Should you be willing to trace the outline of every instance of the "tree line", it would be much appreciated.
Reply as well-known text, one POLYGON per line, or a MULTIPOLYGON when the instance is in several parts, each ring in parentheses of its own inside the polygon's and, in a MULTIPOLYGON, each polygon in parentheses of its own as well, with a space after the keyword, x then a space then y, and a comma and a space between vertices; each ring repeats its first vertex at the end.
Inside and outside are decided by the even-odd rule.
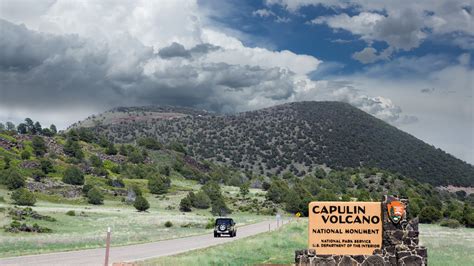
POLYGON ((47 127, 43 128, 40 122, 38 121, 34 122, 31 118, 25 118, 24 122, 20 123, 19 123, 17 127, 14 123, 9 121, 5 123, 6 124, 0 122, 0 132, 5 131, 16 132, 20 134, 41 135, 46 136, 50 136, 50 137, 55 135, 59 132, 58 131, 55 125, 51 124, 49 128, 47 127))

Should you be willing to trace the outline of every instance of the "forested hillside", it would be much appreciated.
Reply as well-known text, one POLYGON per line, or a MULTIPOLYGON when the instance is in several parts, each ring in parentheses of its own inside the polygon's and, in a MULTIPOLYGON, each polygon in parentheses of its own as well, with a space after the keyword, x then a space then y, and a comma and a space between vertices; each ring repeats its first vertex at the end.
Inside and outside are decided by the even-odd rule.
MULTIPOLYGON (((273 215, 282 210, 292 213, 300 212, 307 216, 309 202, 314 200, 333 201, 377 201, 387 194, 410 198, 410 215, 419 217, 423 222, 436 222, 444 218, 455 220, 457 225, 474 226, 474 213, 472 209, 474 194, 468 194, 463 191, 452 193, 395 173, 381 169, 364 167, 333 169, 318 166, 299 178, 287 170, 280 176, 240 171, 234 167, 196 159, 188 152, 193 146, 186 146, 173 141, 163 143, 152 137, 138 138, 133 144, 120 144, 112 142, 88 128, 79 128, 59 133, 53 125, 48 128, 42 128, 40 123, 27 119, 16 127, 11 123, 4 127, 0 122, 0 201, 16 205, 34 206, 36 201, 69 204, 114 205, 126 208, 131 205, 141 212, 158 205, 165 205, 164 209, 171 212, 203 212, 220 216, 232 213, 239 213, 273 215), (235 187, 238 193, 229 193, 229 187, 235 187)), ((262 110, 233 117, 213 117, 205 113, 195 114, 191 112, 185 115, 205 125, 204 121, 223 119, 220 123, 231 126, 238 121, 262 121, 266 127, 282 119, 281 132, 293 132, 282 125, 292 126, 295 120, 279 118, 274 109, 262 110), (262 114, 269 120, 263 121, 262 114)), ((37 228, 15 222, 15 213, 20 210, 15 209, 6 215, 12 219, 11 225, 4 225, 7 232, 50 232, 50 228, 37 228)), ((286 137, 290 139, 310 134, 302 126, 294 125, 299 127, 296 131, 298 135, 286 137)), ((248 134, 263 134, 258 127, 253 128, 243 124, 248 134)), ((244 131, 233 128, 239 137, 234 140, 243 141, 244 131)), ((330 133, 336 131, 330 123, 328 127, 330 133)), ((179 123, 174 125, 178 131, 182 130, 179 123)), ((225 126, 219 131, 228 133, 225 126)), ((210 131, 210 125, 201 127, 210 131)), ((284 113, 279 113, 283 117, 289 117, 284 113)), ((198 136, 206 133, 197 131, 198 136)), ((248 147, 241 150, 248 153, 248 147)), ((298 116, 296 111, 290 115, 298 116)), ((285 110, 278 106, 276 110, 285 110)), ((276 138, 273 134, 267 138, 276 138)), ((231 146, 228 139, 225 144, 231 146)))
POLYGON ((345 167, 375 167, 391 171, 435 185, 447 185, 474 186, 474 167, 366 113, 345 103, 337 102, 296 102, 254 111, 228 115, 220 115, 188 109, 168 107, 164 108, 154 107, 119 108, 100 115, 91 117, 73 127, 93 127, 95 132, 106 135, 111 140, 118 142, 133 142, 138 138, 146 136, 156 138, 165 143, 175 141, 185 144, 190 154, 198 158, 226 164, 254 174, 267 175, 282 175, 288 171, 300 177, 312 172, 316 166, 325 165, 334 169, 341 169, 345 167))

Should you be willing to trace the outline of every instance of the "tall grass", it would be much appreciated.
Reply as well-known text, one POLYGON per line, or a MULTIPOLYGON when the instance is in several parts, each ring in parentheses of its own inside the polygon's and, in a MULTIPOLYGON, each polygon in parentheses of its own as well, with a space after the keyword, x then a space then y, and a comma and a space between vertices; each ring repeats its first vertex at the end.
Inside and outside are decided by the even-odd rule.
MULTIPOLYGON (((279 230, 268 233, 264 233, 251 237, 217 246, 176 255, 144 261, 139 263, 141 265, 244 265, 267 264, 289 264, 294 263, 294 251, 298 249, 303 249, 307 247, 307 222, 303 221, 299 223, 294 222, 284 226, 279 230)), ((462 229, 451 229, 434 225, 420 225, 421 240, 422 244, 428 246, 428 255, 429 265, 473 265, 474 257, 474 229, 460 228, 462 229)))
MULTIPOLYGON (((101 247, 105 246, 105 230, 109 225, 112 229, 112 246, 141 243, 201 234, 210 233, 205 227, 210 217, 209 211, 195 212, 184 214, 175 210, 156 209, 156 205, 147 213, 139 213, 131 206, 120 206, 115 202, 106 202, 106 206, 77 205, 40 202, 33 209, 42 214, 54 217, 58 221, 52 222, 37 220, 27 220, 28 224, 37 223, 41 226, 51 228, 54 232, 45 234, 19 233, 8 233, 0 229, 0 257, 4 257, 62 251, 101 247), (75 210, 76 216, 65 215, 68 210, 75 210), (170 228, 165 227, 166 220, 172 222, 174 226, 170 228)), ((236 214, 235 219, 242 224, 254 223, 270 217, 245 214, 236 214)), ((3 211, 0 215, 0 226, 6 225, 10 220, 3 211)), ((0 202, 0 207, 8 207, 10 206, 0 202)), ((151 203, 159 200, 155 198, 150 198, 151 203)))

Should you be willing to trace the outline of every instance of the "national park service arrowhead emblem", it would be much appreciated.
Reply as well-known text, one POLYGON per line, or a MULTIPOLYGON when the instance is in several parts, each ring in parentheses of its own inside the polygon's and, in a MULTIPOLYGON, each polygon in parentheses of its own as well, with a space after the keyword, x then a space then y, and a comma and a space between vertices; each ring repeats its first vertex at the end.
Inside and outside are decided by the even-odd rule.
POLYGON ((390 220, 395 224, 397 224, 404 218, 405 214, 405 204, 400 201, 392 201, 388 203, 387 204, 387 209, 390 220))

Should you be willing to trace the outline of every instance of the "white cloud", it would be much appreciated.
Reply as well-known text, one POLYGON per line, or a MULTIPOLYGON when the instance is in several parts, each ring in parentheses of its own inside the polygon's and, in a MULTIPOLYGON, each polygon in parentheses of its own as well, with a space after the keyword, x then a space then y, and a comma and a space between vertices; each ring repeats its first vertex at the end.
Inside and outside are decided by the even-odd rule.
POLYGON ((377 61, 384 60, 388 60, 390 56, 391 52, 391 49, 387 49, 382 52, 382 53, 378 54, 377 50, 371 47, 367 47, 362 50, 353 54, 352 57, 353 58, 365 64, 373 63, 377 61))
POLYGON ((275 14, 271 11, 267 9, 259 9, 252 12, 253 17, 254 16, 265 17, 275 16, 275 14))
POLYGON ((422 31, 423 25, 421 20, 416 14, 409 10, 405 10, 399 15, 385 16, 375 13, 363 12, 352 17, 346 14, 319 17, 312 20, 311 24, 325 24, 334 29, 340 29, 348 31, 355 35, 358 35, 363 40, 370 44, 374 41, 385 41, 390 47, 382 52, 377 52, 373 47, 368 47, 361 51, 354 54, 353 58, 363 63, 372 63, 381 60, 387 60, 393 51, 400 50, 410 50, 419 46, 427 35, 422 31))
POLYGON ((279 16, 272 11, 268 9, 260 9, 253 11, 251 15, 265 18, 273 17, 275 22, 280 23, 287 23, 291 21, 291 19, 287 17, 283 17, 279 16))
POLYGON ((341 14, 315 18, 310 22, 314 24, 325 24, 334 29, 343 29, 359 36, 369 44, 373 41, 384 41, 394 50, 410 50, 419 46, 425 39, 430 38, 434 41, 446 41, 465 49, 473 49, 472 40, 474 36, 474 16, 473 12, 474 6, 471 0, 454 0, 450 1, 438 0, 425 0, 413 1, 409 0, 393 1, 389 0, 371 1, 349 1, 341 0, 337 1, 317 0, 267 0, 267 5, 281 5, 291 12, 296 12, 304 6, 316 6, 320 5, 336 10, 341 14), (358 13, 352 16, 344 13, 348 8, 358 13))
POLYGON ((368 40, 373 39, 372 35, 374 28, 377 23, 385 18, 384 16, 375 13, 365 12, 361 12, 361 13, 352 17, 346 14, 342 14, 333 16, 323 16, 315 18, 310 22, 313 24, 326 24, 332 28, 339 29, 343 29, 349 31, 354 34, 360 35, 364 38, 368 40))

